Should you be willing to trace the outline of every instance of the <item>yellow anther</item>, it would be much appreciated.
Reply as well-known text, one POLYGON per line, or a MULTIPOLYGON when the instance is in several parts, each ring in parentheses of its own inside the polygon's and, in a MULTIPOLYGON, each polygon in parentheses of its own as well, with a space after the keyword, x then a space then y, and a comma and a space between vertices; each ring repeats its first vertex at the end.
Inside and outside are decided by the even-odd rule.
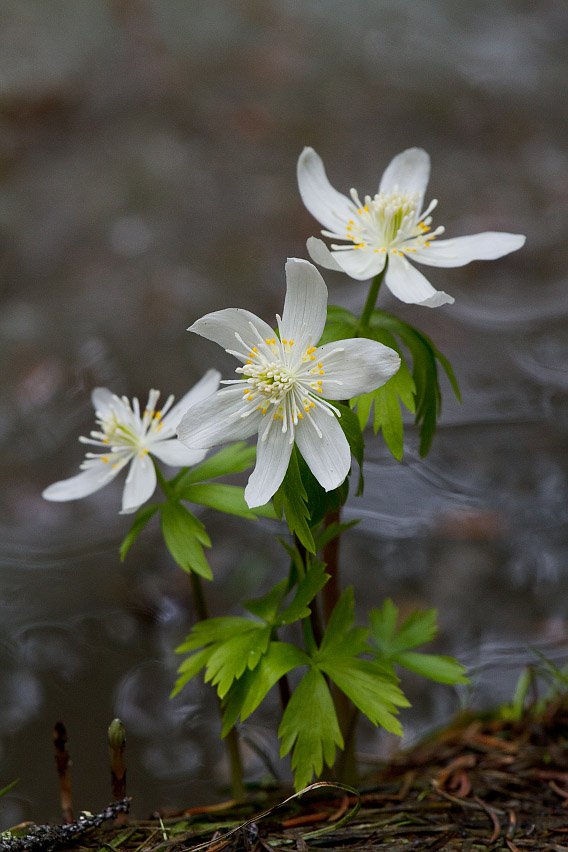
POLYGON ((109 461, 108 457, 104 456, 101 456, 101 460, 105 463, 108 463, 109 461))
POLYGON ((318 362, 318 365, 316 365, 320 368, 324 367, 323 366, 323 363, 322 362, 318 362))
POLYGON ((323 391, 324 390, 320 387, 318 387, 317 390, 318 393, 322 393, 323 391))
POLYGON ((319 371, 320 376, 321 375, 324 375, 325 373, 325 372, 323 369, 319 371))
POLYGON ((286 339, 282 339, 282 343, 285 345, 287 344, 287 340, 286 339))
POLYGON ((426 241, 425 244, 426 247, 430 247, 430 242, 428 241, 426 241))
POLYGON ((367 205, 364 205, 364 208, 363 208, 366 213, 367 211, 368 213, 369 209, 367 205))
POLYGON ((302 413, 298 411, 297 413, 298 419, 303 419, 303 415, 302 413))
POLYGON ((308 412, 309 412, 309 410, 310 406, 308 405, 306 406, 305 407, 305 411, 308 412))
POLYGON ((266 338, 265 341, 268 345, 269 344, 272 342, 270 338, 266 338))
POLYGON ((310 360, 315 360, 315 356, 311 355, 313 356, 310 356, 310 360))
POLYGON ((276 420, 278 419, 279 415, 276 413, 275 412, 273 419, 276 420))
POLYGON ((293 346, 294 345, 294 341, 292 340, 290 340, 289 343, 290 346, 293 346))
POLYGON ((311 402, 309 407, 311 408, 315 407, 315 403, 311 402))

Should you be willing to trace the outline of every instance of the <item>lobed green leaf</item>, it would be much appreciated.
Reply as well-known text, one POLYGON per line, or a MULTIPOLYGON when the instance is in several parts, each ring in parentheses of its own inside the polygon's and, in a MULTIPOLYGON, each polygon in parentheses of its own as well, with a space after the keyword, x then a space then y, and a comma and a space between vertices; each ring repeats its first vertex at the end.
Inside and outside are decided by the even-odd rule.
POLYGON ((181 471, 171 482, 177 496, 186 487, 195 483, 216 478, 225 475, 244 471, 253 465, 256 457, 256 448, 241 441, 224 448, 198 465, 181 471))
POLYGON ((161 524, 162 532, 167 548, 178 565, 187 572, 193 571, 207 579, 213 578, 211 569, 207 562, 201 545, 210 546, 210 540, 202 523, 178 502, 171 501, 161 504, 161 524))
POLYGON ((324 677, 317 669, 311 668, 305 675, 292 695, 284 713, 278 732, 281 742, 280 754, 282 758, 293 749, 292 764, 296 789, 301 789, 310 783, 314 772, 318 777, 323 769, 323 762, 332 767, 335 757, 336 746, 343 749, 343 741, 331 695, 324 677))

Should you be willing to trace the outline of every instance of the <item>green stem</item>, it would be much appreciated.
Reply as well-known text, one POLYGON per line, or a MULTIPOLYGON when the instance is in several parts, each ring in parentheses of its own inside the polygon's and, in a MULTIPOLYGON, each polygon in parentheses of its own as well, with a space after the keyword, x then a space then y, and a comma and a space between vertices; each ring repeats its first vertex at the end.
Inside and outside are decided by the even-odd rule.
POLYGON ((361 315, 357 325, 353 337, 359 337, 361 332, 368 328, 371 316, 374 310, 380 287, 385 276, 388 264, 388 254, 383 269, 383 270, 374 277, 361 315))
MULTIPOLYGON (((243 799, 245 791, 244 787, 242 759, 240 749, 239 738, 236 728, 233 726, 225 738, 225 743, 230 765, 232 795, 234 799, 243 799)), ((195 608, 199 621, 205 620, 209 618, 207 605, 200 576, 191 570, 189 574, 195 608)), ((173 494, 170 485, 165 479, 159 467, 155 465, 157 479, 167 499, 171 501, 173 494)), ((222 716, 220 700, 218 699, 219 712, 222 716)))

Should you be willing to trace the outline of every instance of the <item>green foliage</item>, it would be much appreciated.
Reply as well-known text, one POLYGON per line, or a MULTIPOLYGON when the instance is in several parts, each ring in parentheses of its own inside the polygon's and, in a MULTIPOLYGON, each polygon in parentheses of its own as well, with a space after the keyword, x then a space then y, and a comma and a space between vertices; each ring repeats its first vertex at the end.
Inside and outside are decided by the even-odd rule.
POLYGON ((184 488, 195 483, 217 478, 225 475, 244 471, 253 465, 256 457, 256 448, 241 441, 224 448, 198 465, 181 471, 171 482, 174 495, 179 496, 184 488))
MULTIPOLYGON (((259 510, 250 510, 244 498, 244 489, 238 486, 216 483, 197 483, 183 488, 179 494, 180 499, 209 507, 228 514, 232 514, 252 520, 256 519, 259 510)), ((271 506, 266 506, 263 513, 275 516, 271 506)))
POLYGON ((290 532, 296 536, 309 553, 315 553, 315 545, 310 527, 311 514, 308 505, 308 495, 300 474, 299 460, 301 456, 294 445, 286 474, 279 488, 273 496, 273 504, 277 517, 281 518, 284 513, 290 532))
POLYGON ((178 565, 187 571, 193 571, 208 579, 213 578, 202 547, 210 547, 211 543, 202 523, 182 505, 180 501, 192 502, 226 513, 253 520, 260 516, 275 518, 275 512, 270 504, 250 510, 244 499, 244 488, 234 485, 206 482, 201 480, 243 471, 252 465, 255 458, 255 448, 247 446, 244 442, 238 442, 222 450, 195 467, 181 470, 170 482, 166 482, 158 471, 159 480, 168 499, 164 502, 157 502, 141 507, 136 514, 133 523, 120 548, 120 555, 122 561, 140 533, 156 512, 160 509, 162 533, 169 551, 178 565))
MULTIPOLYGON (((264 597, 245 603, 246 609, 259 620, 240 617, 231 617, 208 619, 197 623, 183 644, 176 649, 176 653, 188 653, 192 655, 179 666, 179 678, 172 694, 177 694, 184 685, 205 667, 205 680, 216 686, 220 698, 224 698, 235 680, 242 679, 246 669, 253 671, 268 653, 268 661, 264 663, 258 681, 249 679, 239 686, 239 693, 230 695, 226 711, 237 718, 242 709, 239 698, 253 704, 258 691, 270 678, 275 666, 281 666, 283 659, 290 660, 290 649, 284 653, 276 639, 276 628, 292 623, 310 614, 309 604, 328 579, 320 562, 316 560, 295 588, 291 601, 287 605, 286 600, 291 591, 287 580, 280 582, 264 597), (270 651, 275 643, 280 650, 270 651)), ((294 665, 302 664, 297 656, 294 665)))
POLYGON ((441 411, 442 398, 439 384, 438 365, 442 366, 459 401, 461 395, 451 366, 446 358, 426 335, 396 317, 380 311, 373 311, 368 327, 358 329, 358 322, 355 316, 345 309, 329 305, 327 323, 321 343, 325 343, 356 336, 364 336, 382 343, 396 350, 401 356, 402 361, 400 369, 386 384, 374 391, 359 396, 351 400, 351 406, 356 409, 362 430, 370 418, 373 407, 373 427, 376 434, 380 429, 386 443, 395 459, 400 460, 403 454, 403 427, 401 405, 415 416, 415 423, 419 426, 420 446, 420 456, 426 456, 436 430, 436 423, 441 411), (412 362, 412 372, 401 348, 402 343, 409 352, 412 362))
POLYGON ((121 561, 123 562, 130 548, 135 541, 142 530, 160 507, 158 503, 154 503, 143 506, 136 512, 134 521, 129 531, 121 544, 119 552, 121 561))
POLYGON ((167 547, 175 562, 184 570, 188 572, 193 571, 206 579, 212 579, 213 577, 211 569, 205 557, 202 545, 210 547, 211 543, 203 525, 197 518, 178 502, 169 501, 161 504, 160 508, 162 533, 167 547))
POLYGON ((437 611, 433 609, 413 612, 397 630, 398 609, 391 600, 387 598, 381 610, 372 610, 370 614, 371 636, 376 649, 375 657, 378 662, 390 665, 397 664, 435 681, 451 684, 468 682, 464 667, 451 657, 415 652, 413 649, 432 640, 437 630, 437 611))
POLYGON ((334 404, 340 412, 339 422, 347 440, 351 451, 359 466, 359 480, 356 494, 359 495, 363 493, 364 484, 363 473, 364 447, 364 440, 358 416, 348 406, 336 402, 334 404))
POLYGON ((313 772, 321 773, 323 759, 331 767, 335 757, 335 746, 343 747, 333 702, 326 678, 335 683, 374 724, 379 724, 389 731, 401 734, 401 726, 395 715, 397 707, 408 706, 408 702, 396 685, 397 680, 392 670, 376 662, 361 659, 359 655, 368 652, 367 629, 353 626, 354 616, 353 590, 348 588, 335 606, 319 648, 313 647, 309 661, 311 667, 292 696, 284 714, 279 732, 282 737, 281 756, 293 749, 292 764, 295 774, 295 784, 297 788, 310 782, 313 772))
POLYGON ((316 668, 311 667, 295 690, 285 710, 278 733, 281 738, 280 754, 282 758, 293 749, 292 762, 295 786, 298 791, 310 783, 314 772, 319 775, 323 768, 323 760, 329 767, 334 763, 336 746, 343 748, 343 741, 332 697, 323 674, 316 668))
POLYGON ((441 413, 442 397, 438 379, 437 362, 441 365, 449 380, 457 400, 461 399, 458 385, 450 364, 426 335, 399 319, 383 312, 375 311, 371 318, 371 329, 375 332, 383 330, 396 334, 410 351, 413 363, 412 376, 415 386, 414 396, 415 400, 415 423, 419 426, 420 442, 420 456, 425 456, 429 450, 436 428, 437 419, 441 413))
POLYGON ((291 670, 299 666, 309 664, 309 657, 299 648, 292 644, 276 641, 271 641, 266 652, 254 669, 245 671, 232 689, 224 707, 222 736, 224 737, 236 723, 239 716, 243 722, 259 705, 273 686, 285 675, 291 670))

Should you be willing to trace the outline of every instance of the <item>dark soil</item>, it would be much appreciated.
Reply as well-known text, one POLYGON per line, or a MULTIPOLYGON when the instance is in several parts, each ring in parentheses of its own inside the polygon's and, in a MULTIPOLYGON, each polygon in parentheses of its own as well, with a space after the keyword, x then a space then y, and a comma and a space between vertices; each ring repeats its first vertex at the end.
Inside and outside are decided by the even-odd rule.
POLYGON ((288 794, 264 793, 244 802, 191 809, 176 815, 155 814, 153 819, 120 826, 94 828, 72 842, 57 833, 64 830, 53 826, 44 835, 30 839, 30 828, 26 826, 27 840, 1 837, 0 852, 15 852, 26 848, 46 852, 65 845, 67 849, 136 852, 180 852, 201 847, 212 852, 271 852, 277 846, 305 852, 310 849, 338 849, 380 852, 409 852, 413 850, 483 850, 568 852, 568 703, 557 701, 538 717, 532 716, 513 723, 498 718, 460 717, 453 725, 406 754, 378 767, 360 787, 360 811, 345 823, 345 818, 357 803, 357 797, 338 793, 336 787, 326 785, 281 807, 277 806, 288 794))

